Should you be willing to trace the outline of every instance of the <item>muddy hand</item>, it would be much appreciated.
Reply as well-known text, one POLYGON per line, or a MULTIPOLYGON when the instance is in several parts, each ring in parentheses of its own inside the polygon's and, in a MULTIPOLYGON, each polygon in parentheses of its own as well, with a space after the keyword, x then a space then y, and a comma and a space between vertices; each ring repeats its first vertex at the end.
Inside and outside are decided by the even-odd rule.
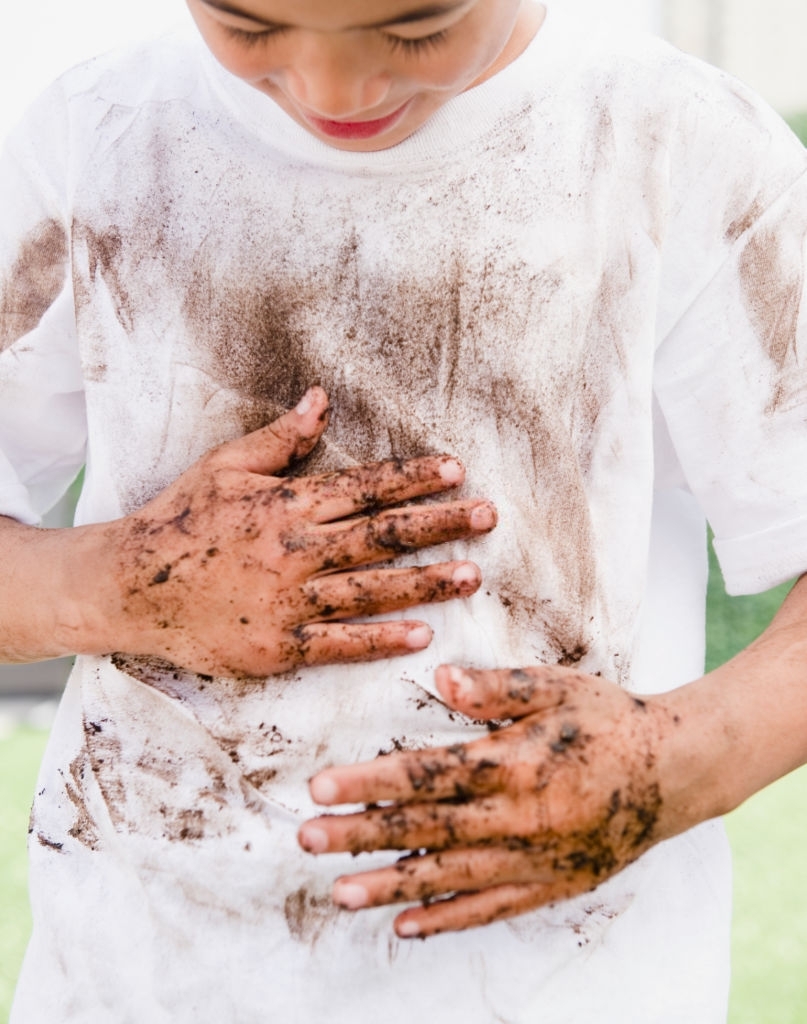
POLYGON ((399 506, 410 499, 443 492, 463 482, 463 469, 454 458, 439 456, 363 466, 317 476, 276 477, 294 458, 307 454, 316 444, 327 421, 327 395, 314 387, 294 410, 262 429, 211 451, 140 511, 107 527, 120 613, 109 625, 110 650, 159 656, 197 672, 235 676, 266 676, 298 665, 370 660, 408 653, 428 645, 432 633, 418 621, 360 623, 345 621, 472 594, 480 583, 480 572, 472 562, 451 562, 415 568, 367 568, 406 552, 489 531, 495 523, 495 511, 488 501, 471 500, 399 506))
POLYGON ((312 853, 390 849, 412 851, 390 867, 340 878, 334 886, 334 902, 348 909, 419 900, 424 905, 404 911, 394 922, 399 937, 425 936, 484 924, 590 890, 637 858, 654 843, 688 826, 666 815, 656 755, 661 737, 678 726, 662 704, 636 698, 614 685, 569 668, 544 667, 525 670, 465 671, 443 666, 437 672, 438 687, 447 704, 478 720, 515 720, 483 738, 447 748, 397 752, 368 763, 327 769, 311 779, 312 798, 320 804, 361 803, 373 805, 365 812, 316 818, 302 825, 299 837, 302 847, 312 853))

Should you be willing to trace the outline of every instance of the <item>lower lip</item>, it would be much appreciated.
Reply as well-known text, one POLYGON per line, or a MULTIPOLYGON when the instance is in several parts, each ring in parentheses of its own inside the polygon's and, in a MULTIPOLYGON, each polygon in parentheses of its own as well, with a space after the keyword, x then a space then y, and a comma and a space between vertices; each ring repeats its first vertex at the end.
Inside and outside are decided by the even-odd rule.
POLYGON ((406 103, 391 114, 379 119, 357 122, 344 122, 328 120, 307 116, 309 123, 322 133, 330 137, 345 140, 359 140, 368 139, 378 136, 392 127, 401 119, 408 105, 406 103))

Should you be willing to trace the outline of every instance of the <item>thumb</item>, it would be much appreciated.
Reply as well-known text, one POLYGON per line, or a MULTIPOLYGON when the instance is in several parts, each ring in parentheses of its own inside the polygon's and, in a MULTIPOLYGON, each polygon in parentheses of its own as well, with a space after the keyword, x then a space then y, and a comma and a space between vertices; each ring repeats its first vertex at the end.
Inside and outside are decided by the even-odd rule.
POLYGON ((315 386, 308 389, 295 408, 285 413, 268 425, 220 447, 216 452, 216 457, 230 466, 255 473, 273 475, 282 471, 295 459, 305 456, 315 447, 328 423, 329 404, 327 395, 321 387, 315 386))
POLYGON ((524 669, 470 669, 444 664, 436 670, 437 688, 447 704, 470 717, 480 720, 499 719, 518 719, 531 713, 559 706, 566 702, 573 689, 585 676, 580 671, 562 666, 537 666, 524 669))

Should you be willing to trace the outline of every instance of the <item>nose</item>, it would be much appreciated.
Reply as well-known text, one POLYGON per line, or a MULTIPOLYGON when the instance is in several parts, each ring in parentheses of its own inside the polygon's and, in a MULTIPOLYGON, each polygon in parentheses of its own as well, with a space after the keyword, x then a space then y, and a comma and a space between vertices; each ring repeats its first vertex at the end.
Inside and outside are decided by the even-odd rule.
POLYGON ((285 83, 287 91, 294 100, 311 112, 326 119, 345 120, 371 110, 381 104, 389 93, 391 78, 355 43, 336 34, 312 33, 296 48, 295 58, 285 69, 285 83))

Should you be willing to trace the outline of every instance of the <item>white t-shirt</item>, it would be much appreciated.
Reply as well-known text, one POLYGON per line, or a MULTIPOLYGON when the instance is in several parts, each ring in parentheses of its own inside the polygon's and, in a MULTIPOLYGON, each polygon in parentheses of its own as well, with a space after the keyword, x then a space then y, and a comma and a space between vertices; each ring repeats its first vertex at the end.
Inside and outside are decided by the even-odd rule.
POLYGON ((78 522, 106 521, 139 507, 211 446, 269 421, 317 381, 331 393, 333 422, 311 469, 447 450, 467 465, 466 492, 495 500, 501 524, 487 539, 440 548, 440 558, 473 557, 486 580, 474 598, 418 611, 436 630, 431 648, 413 657, 370 665, 303 670, 256 684, 200 677, 147 658, 79 658, 60 709, 37 786, 30 847, 34 931, 13 1010, 17 1024, 45 1022, 408 1022, 717 1022, 725 1018, 730 877, 723 833, 713 822, 659 846, 589 895, 488 927, 411 944, 394 938, 389 907, 350 915, 329 904, 332 878, 391 856, 313 858, 299 851, 295 830, 313 812, 305 782, 321 766, 366 759, 385 749, 458 741, 481 733, 434 698, 432 671, 442 662, 489 666, 571 663, 649 694, 702 673, 705 514, 711 521, 729 588, 749 593, 807 570, 807 487, 804 432, 805 360, 804 250, 807 233, 807 157, 790 132, 741 85, 653 40, 583 36, 552 13, 526 53, 491 80, 447 103, 421 130, 391 151, 346 154, 316 141, 264 96, 221 70, 196 39, 172 38, 87 64, 59 80, 11 140, 0 175, 4 206, 0 246, 0 511, 34 523, 87 460, 78 522))

